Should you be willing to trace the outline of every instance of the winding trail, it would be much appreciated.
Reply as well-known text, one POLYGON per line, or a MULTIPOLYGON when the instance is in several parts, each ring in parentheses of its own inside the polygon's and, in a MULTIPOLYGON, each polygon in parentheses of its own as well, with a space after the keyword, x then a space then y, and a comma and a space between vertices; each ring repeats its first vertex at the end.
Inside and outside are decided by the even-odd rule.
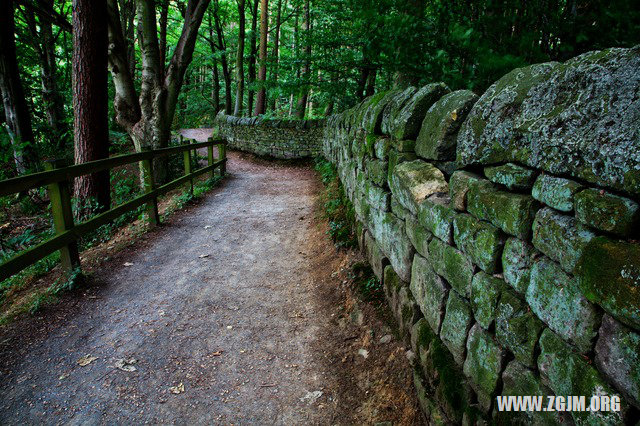
POLYGON ((76 307, 50 327, 42 338, 35 338, 21 349, 2 347, 2 351, 15 350, 20 354, 0 370, 0 424, 43 423, 47 424, 180 423, 215 424, 330 424, 348 422, 358 395, 347 395, 338 363, 345 355, 335 342, 344 342, 347 329, 337 327, 328 294, 337 290, 333 271, 339 268, 334 251, 314 217, 314 205, 319 183, 310 167, 272 164, 231 153, 229 164, 230 177, 200 203, 155 232, 152 243, 103 269, 99 275, 104 284, 84 298, 76 307), (118 360, 130 361, 135 371, 117 369, 118 360), (96 358, 82 367, 77 361, 85 355, 96 358))

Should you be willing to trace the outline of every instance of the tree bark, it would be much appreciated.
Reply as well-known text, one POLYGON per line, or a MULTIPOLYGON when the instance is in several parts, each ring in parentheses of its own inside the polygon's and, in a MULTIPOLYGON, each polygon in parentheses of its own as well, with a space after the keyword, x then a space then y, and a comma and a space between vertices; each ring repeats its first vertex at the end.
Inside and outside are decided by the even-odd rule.
POLYGON ((256 104, 254 112, 254 115, 260 115, 265 113, 266 109, 266 88, 265 86, 266 82, 267 66, 266 62, 267 58, 267 47, 268 25, 268 0, 261 0, 260 45, 259 55, 260 63, 260 67, 258 77, 258 79, 260 86, 257 96, 256 104))
POLYGON ((245 0, 238 0, 239 26, 238 45, 237 50, 236 61, 237 83, 237 87, 234 111, 233 114, 236 116, 241 116, 243 108, 244 86, 244 50, 245 28, 245 0))
POLYGON ((226 44, 224 40, 223 26, 220 17, 218 0, 215 0, 214 7, 214 19, 218 41, 218 49, 222 52, 221 59, 222 74, 225 86, 225 114, 233 114, 232 95, 232 80, 227 57, 226 44))
POLYGON ((159 42, 161 71, 162 73, 161 78, 163 78, 165 69, 166 62, 167 46, 167 27, 169 4, 169 0, 161 0, 160 3, 161 10, 160 11, 159 25, 160 27, 160 38, 159 42))
POLYGON ((250 54, 248 60, 248 80, 247 107, 247 112, 250 116, 253 110, 255 93, 254 86, 256 78, 256 69, 257 39, 256 35, 257 31, 257 14, 259 0, 253 0, 251 7, 252 18, 250 36, 250 54))
POLYGON ((13 0, 1 0, 0 5, 0 89, 2 93, 3 103, 7 129, 12 143, 15 166, 18 174, 23 174, 36 167, 36 158, 30 112, 26 100, 20 76, 16 57, 14 11, 13 0))
MULTIPOLYGON (((73 44, 72 79, 74 106, 74 147, 76 164, 107 158, 109 154, 107 63, 108 30, 105 18, 107 11, 106 0, 73 0, 73 44)), ((82 176, 76 179, 75 196, 83 203, 82 210, 86 213, 94 200, 98 211, 108 210, 110 206, 110 192, 109 171, 103 171, 94 174, 82 176)))
POLYGON ((300 119, 304 119, 308 99, 309 89, 308 82, 310 75, 311 40, 309 32, 311 28, 310 17, 310 7, 309 0, 305 0, 304 7, 304 17, 303 28, 306 40, 305 47, 305 55, 306 57, 302 69, 302 74, 303 82, 301 91, 296 110, 296 118, 300 119))
MULTIPOLYGON (((276 23, 275 21, 274 32, 273 63, 272 67, 273 79, 275 85, 277 86, 278 82, 279 62, 279 55, 280 33, 281 22, 282 4, 282 0, 278 0, 277 6, 276 23)), ((276 111, 278 106, 278 94, 272 97, 270 104, 271 110, 276 111)))

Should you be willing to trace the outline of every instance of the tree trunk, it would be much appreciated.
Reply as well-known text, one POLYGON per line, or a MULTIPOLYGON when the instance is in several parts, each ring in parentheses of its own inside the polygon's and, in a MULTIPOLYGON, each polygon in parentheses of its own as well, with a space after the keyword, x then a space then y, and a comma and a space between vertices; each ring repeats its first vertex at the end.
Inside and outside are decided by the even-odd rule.
MULTIPOLYGON (((107 158, 109 154, 107 63, 108 29, 105 17, 107 13, 106 0, 73 0, 73 43, 72 80, 74 105, 74 143, 76 164, 107 158)), ((110 206, 110 194, 109 171, 103 171, 77 178, 75 188, 75 195, 83 204, 82 209, 86 214, 91 202, 95 201, 98 211, 108 210, 110 206)))
MULTIPOLYGON (((277 7, 276 21, 274 28, 275 33, 274 36, 273 59, 273 63, 272 67, 273 73, 273 81, 277 88, 278 82, 279 54, 280 34, 281 20, 282 4, 282 0, 278 0, 277 7)), ((270 108, 275 112, 278 106, 278 100, 279 94, 275 94, 277 95, 272 96, 270 108)))
POLYGON ((159 46, 160 50, 161 78, 164 78, 164 74, 166 62, 167 44, 167 25, 169 5, 169 0, 161 0, 160 3, 161 8, 159 21, 160 31, 160 35, 159 46))
POLYGON ((259 0, 254 0, 251 6, 252 19, 251 23, 250 40, 250 54, 248 64, 248 76, 249 80, 248 82, 247 105, 247 110, 248 116, 252 114, 254 103, 254 98, 255 94, 254 85, 256 78, 256 69, 257 39, 256 35, 257 31, 257 12, 259 0))
POLYGON ((237 87, 234 111, 233 114, 236 116, 241 116, 243 108, 244 86, 244 62, 243 64, 244 52, 245 26, 245 0, 238 0, 239 26, 238 45, 237 50, 236 61, 237 83, 237 87))
POLYGON ((267 54, 268 17, 268 0, 261 0, 260 46, 259 56, 260 64, 258 79, 260 86, 257 96, 256 105, 254 115, 260 115, 265 113, 266 109, 266 86, 265 88, 267 70, 266 66, 267 54))
POLYGON ((212 93, 214 108, 216 114, 221 110, 220 101, 220 81, 217 60, 213 62, 212 71, 213 84, 212 93))
POLYGON ((18 68, 14 35, 15 31, 13 0, 0 0, 0 88, 2 95, 7 128, 12 144, 17 174, 23 174, 36 167, 36 159, 33 134, 30 113, 26 100, 18 68))
POLYGON ((232 88, 231 86, 232 82, 231 75, 228 64, 226 48, 226 44, 224 40, 223 26, 222 25, 219 12, 219 5, 218 0, 215 0, 214 7, 214 19, 218 42, 218 49, 223 52, 221 59, 222 74, 225 85, 225 114, 233 114, 232 95, 232 88))
POLYGON ((304 7, 304 19, 303 28, 306 41, 305 54, 306 58, 305 58, 302 70, 303 82, 300 96, 297 104, 296 113, 296 118, 300 119, 304 119, 308 99, 309 87, 310 68, 311 46, 311 38, 309 33, 311 28, 310 15, 310 9, 309 0, 305 0, 304 7))

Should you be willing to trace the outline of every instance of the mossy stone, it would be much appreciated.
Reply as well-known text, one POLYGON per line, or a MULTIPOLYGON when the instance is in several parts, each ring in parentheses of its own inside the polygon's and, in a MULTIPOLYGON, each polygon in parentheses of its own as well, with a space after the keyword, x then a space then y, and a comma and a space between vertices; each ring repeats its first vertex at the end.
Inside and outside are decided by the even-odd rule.
POLYGON ((451 160, 455 159, 457 131, 478 98, 473 92, 466 90, 460 90, 445 95, 432 105, 424 117, 416 143, 416 152, 420 157, 431 160, 451 160))
POLYGON ((379 280, 383 280, 383 272, 386 261, 386 257, 380 248, 377 242, 371 235, 368 231, 365 234, 364 246, 365 244, 365 251, 368 261, 371 266, 374 273, 379 280))
POLYGON ((485 167, 484 171, 485 175, 490 181, 504 186, 510 190, 526 190, 532 187, 537 175, 537 171, 512 163, 507 163, 507 164, 496 166, 485 167))
MULTIPOLYGON (((544 329, 539 341, 541 353, 538 359, 538 367, 545 383, 558 395, 568 396, 572 395, 581 396, 586 396, 588 407, 590 395, 619 395, 608 385, 595 368, 590 365, 579 355, 573 352, 569 346, 559 337, 549 329, 544 329)), ((624 418, 627 407, 621 397, 622 403, 621 411, 582 412, 576 411, 571 413, 576 424, 624 424, 624 418)))
POLYGON ((374 146, 375 156, 380 160, 384 161, 388 159, 389 152, 391 148, 390 138, 381 137, 376 140, 374 146))
POLYGON ((448 293, 448 288, 441 278, 436 274, 428 260, 421 256, 416 254, 413 261, 410 286, 411 291, 425 318, 435 333, 439 333, 448 293))
POLYGON ((395 313, 398 327, 403 338, 408 337, 412 327, 422 316, 418 305, 410 290, 406 285, 398 290, 398 309, 395 313))
POLYGON ((599 305, 615 318, 633 328, 640 331, 640 244, 614 240, 603 237, 596 237, 585 248, 576 268, 576 275, 579 287, 587 299, 599 305))
POLYGON ((629 236, 634 230, 637 234, 640 220, 640 205, 636 202, 630 199, 599 190, 591 188, 580 192, 575 197, 575 202, 576 218, 581 222, 595 229, 615 234, 621 236, 629 236))
POLYGON ((557 177, 547 174, 541 174, 536 180, 532 189, 532 196, 537 200, 557 210, 568 212, 572 211, 574 207, 574 195, 584 187, 577 182, 564 178, 557 177))
POLYGON ((390 187, 394 195, 403 206, 414 214, 417 214, 419 205, 428 197, 433 194, 440 193, 448 193, 448 185, 441 171, 436 168, 432 165, 423 161, 416 160, 401 163, 395 166, 393 170, 390 182, 390 187))
POLYGON ((429 244, 429 259, 434 270, 440 275, 445 278, 450 285, 462 296, 466 297, 470 296, 471 282, 474 274, 475 268, 469 257, 462 252, 434 237, 429 244))
POLYGON ((535 248, 526 242, 516 238, 509 238, 505 243, 502 255, 502 263, 504 280, 520 294, 525 294, 529 284, 531 268, 535 260, 541 254, 535 248))
POLYGON ((489 275, 482 270, 473 276, 470 300, 475 319, 484 329, 489 329, 495 320, 497 307, 500 296, 506 285, 502 279, 489 275))
POLYGON ((514 355, 516 360, 529 367, 535 367, 536 358, 535 353, 536 345, 539 337, 544 327, 543 323, 530 312, 526 303, 518 298, 510 289, 505 289, 501 297, 497 307, 496 318, 496 337, 500 343, 509 349, 514 355))
POLYGON ((479 175, 466 171, 455 171, 452 175, 449 182, 450 195, 452 202, 452 206, 457 210, 465 212, 467 203, 467 192, 471 183, 482 179, 479 175))
POLYGON ((429 257, 428 250, 428 245, 431 240, 433 236, 429 231, 419 224, 414 217, 407 217, 405 220, 406 232, 409 239, 418 253, 424 257, 429 257))
POLYGON ((457 246, 464 252, 470 256, 474 263, 486 272, 490 274, 494 273, 499 270, 500 260, 505 239, 504 235, 499 229, 468 214, 458 214, 453 221, 453 230, 454 240, 457 246))
POLYGON ((391 181, 393 172, 396 166, 404 162, 416 160, 416 155, 412 153, 407 153, 399 152, 394 149, 390 149, 388 159, 389 157, 388 172, 387 180, 389 184, 391 181))
POLYGON ((600 371, 621 390, 631 403, 640 408, 640 334, 625 326, 609 316, 605 314, 599 333, 599 337, 596 347, 596 363, 600 371))
POLYGON ((452 354, 457 364, 462 365, 464 361, 465 357, 466 342, 467 334, 472 324, 473 317, 469 303, 455 292, 449 292, 449 296, 447 301, 445 314, 440 333, 440 338, 452 354))
POLYGON ((485 180, 471 182, 467 194, 467 207, 469 212, 478 218, 488 221, 508 234, 518 237, 525 240, 531 234, 531 227, 537 210, 539 206, 537 202, 529 195, 517 194, 497 190, 491 183, 485 180))
POLYGON ((430 197, 418 206, 417 220, 422 226, 444 242, 453 243, 453 220, 456 215, 455 211, 448 206, 448 199, 434 197, 430 197))
POLYGON ((532 241, 534 246, 543 253, 559 263, 565 271, 572 273, 585 248, 591 239, 595 237, 595 234, 584 227, 577 220, 570 216, 564 215, 547 207, 538 211, 533 224, 533 236, 532 241))
POLYGON ((470 330, 467 341, 467 354, 463 369, 465 375, 470 378, 470 384, 478 394, 479 402, 485 410, 489 410, 499 383, 505 357, 505 353, 500 347, 491 334, 485 331, 476 323, 470 330))
POLYGON ((400 219, 392 213, 373 207, 369 211, 369 220, 367 225, 372 235, 378 243, 382 251, 386 256, 396 272, 405 281, 410 281, 411 269, 411 264, 414 252, 414 248, 406 234, 404 221, 400 219))
POLYGON ((575 279, 564 272, 558 264, 545 258, 536 261, 532 268, 530 282, 526 294, 526 299, 533 312, 555 332, 567 341, 574 345, 581 352, 585 353, 591 350, 593 340, 597 334, 597 330, 600 324, 601 314, 581 293, 575 279))
POLYGON ((380 187, 387 187, 388 165, 388 161, 376 160, 371 160, 366 163, 366 173, 369 178, 371 182, 380 187))
POLYGON ((382 112, 382 119, 380 125, 380 134, 388 136, 392 136, 395 129, 396 119, 403 108, 410 100, 414 96, 418 90, 416 87, 410 86, 392 93, 382 112))
POLYGON ((408 283, 401 280, 390 265, 386 265, 384 269, 383 282, 383 287, 387 301, 392 311, 395 313, 399 311, 398 306, 398 293, 402 287, 408 287, 408 283))
POLYGON ((416 220, 416 216, 402 206, 397 200, 397 198, 392 196, 390 203, 392 213, 402 220, 407 220, 411 219, 415 221, 416 220))

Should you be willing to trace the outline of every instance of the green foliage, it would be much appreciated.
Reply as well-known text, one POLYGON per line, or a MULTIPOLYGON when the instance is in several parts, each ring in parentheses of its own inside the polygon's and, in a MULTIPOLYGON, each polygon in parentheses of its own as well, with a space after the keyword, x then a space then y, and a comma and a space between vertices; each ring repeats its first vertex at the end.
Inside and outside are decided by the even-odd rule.
POLYGON ((349 277, 354 284, 354 286, 361 296, 364 301, 378 303, 381 307, 385 299, 384 290, 381 281, 377 279, 369 265, 363 262, 358 262, 353 264, 349 273, 349 277))
POLYGON ((75 269, 66 276, 58 278, 56 281, 43 292, 37 295, 28 306, 28 312, 32 315, 36 314, 39 311, 46 306, 55 303, 62 294, 75 290, 82 286, 87 281, 87 277, 82 273, 80 269, 75 269))
POLYGON ((329 226, 329 234, 337 247, 351 248, 357 245, 355 233, 355 212, 353 206, 347 197, 341 184, 335 167, 329 162, 322 157, 318 157, 315 161, 315 169, 320 175, 325 188, 321 196, 323 211, 322 215, 324 219, 328 220, 329 226))

